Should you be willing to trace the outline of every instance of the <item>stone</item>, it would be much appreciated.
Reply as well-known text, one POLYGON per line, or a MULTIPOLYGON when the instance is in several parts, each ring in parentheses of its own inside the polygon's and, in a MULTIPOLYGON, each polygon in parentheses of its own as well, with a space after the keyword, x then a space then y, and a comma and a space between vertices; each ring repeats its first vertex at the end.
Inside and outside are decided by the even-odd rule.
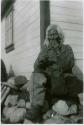
POLYGON ((27 78, 26 77, 22 75, 19 75, 14 78, 15 84, 17 87, 20 87, 28 82, 27 78))
POLYGON ((31 103, 30 102, 26 102, 26 109, 31 109, 31 103))
POLYGON ((64 116, 63 116, 56 114, 55 116, 47 120, 45 120, 44 124, 66 124, 64 123, 70 124, 74 122, 70 119, 64 116))
POLYGON ((15 106, 11 107, 4 107, 3 111, 4 117, 5 115, 6 120, 9 120, 11 115, 13 114, 17 107, 15 106))
POLYGON ((43 116, 43 120, 46 120, 54 116, 56 113, 54 110, 48 110, 43 116))
POLYGON ((27 119, 24 119, 23 125, 24 124, 33 124, 33 122, 27 119))
POLYGON ((15 86, 15 84, 14 77, 12 77, 8 79, 7 83, 10 85, 10 84, 14 86, 15 86))
POLYGON ((78 123, 80 119, 82 122, 83 118, 81 116, 77 115, 72 115, 70 118, 75 122, 73 123, 78 123))
POLYGON ((26 109, 24 108, 18 108, 11 114, 10 118, 10 122, 13 123, 21 123, 23 120, 24 122, 24 120, 26 113, 26 109))
POLYGON ((18 95, 9 95, 6 99, 6 100, 4 104, 6 106, 15 106, 17 103, 18 95))
POLYGON ((52 109, 55 111, 57 111, 55 112, 61 115, 64 115, 77 114, 77 105, 76 104, 72 104, 69 106, 66 101, 60 100, 58 102, 53 105, 52 109))
POLYGON ((83 105, 83 93, 79 93, 81 94, 78 94, 79 100, 80 100, 80 104, 83 105))
POLYGON ((65 101, 61 100, 59 101, 53 105, 52 109, 58 113, 59 114, 64 115, 68 112, 69 108, 65 101))
POLYGON ((76 104, 72 104, 71 107, 70 107, 68 112, 70 113, 68 114, 77 114, 77 105, 76 104))
POLYGON ((10 117, 6 115, 8 110, 8 107, 4 107, 3 110, 3 115, 6 119, 7 121, 9 118, 10 117))
POLYGON ((25 108, 26 106, 25 100, 24 99, 20 99, 17 104, 17 107, 25 108))

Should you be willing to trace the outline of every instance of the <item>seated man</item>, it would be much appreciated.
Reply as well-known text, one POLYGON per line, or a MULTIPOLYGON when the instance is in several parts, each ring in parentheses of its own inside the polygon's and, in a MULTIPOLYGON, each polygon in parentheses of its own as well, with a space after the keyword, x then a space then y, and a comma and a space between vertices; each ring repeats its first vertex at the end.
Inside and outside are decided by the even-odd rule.
MULTIPOLYGON (((30 90, 30 94, 31 108, 32 109, 28 110, 27 115, 26 114, 27 119, 31 120, 34 122, 38 121, 41 117, 42 116, 42 112, 45 100, 47 100, 49 104, 50 108, 56 101, 57 100, 66 98, 69 99, 70 99, 70 93, 68 89, 65 77, 67 73, 73 74, 72 73, 72 69, 74 65, 74 55, 72 49, 69 45, 64 45, 64 35, 61 28, 59 26, 55 25, 49 25, 46 31, 46 37, 44 43, 44 44, 40 53, 34 65, 34 71, 31 78, 32 80, 30 84, 31 84, 30 90), (69 94, 69 98, 68 97, 69 94)), ((74 103, 78 103, 77 97, 77 93, 75 96, 73 94, 73 99, 70 100, 74 103)))

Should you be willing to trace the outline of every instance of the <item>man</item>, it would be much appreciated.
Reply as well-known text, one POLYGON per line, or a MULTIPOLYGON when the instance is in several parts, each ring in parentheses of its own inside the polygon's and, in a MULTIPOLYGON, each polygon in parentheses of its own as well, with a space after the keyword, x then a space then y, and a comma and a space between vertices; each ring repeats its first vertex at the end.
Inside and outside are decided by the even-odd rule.
POLYGON ((49 25, 46 31, 46 37, 44 43, 44 44, 40 53, 36 61, 35 62, 34 67, 34 71, 31 78, 32 80, 30 84, 31 84, 30 90, 30 94, 31 108, 27 113, 26 118, 27 116, 27 119, 31 120, 34 122, 38 121, 41 117, 42 115, 42 111, 44 104, 45 100, 47 100, 49 104, 50 108, 57 100, 57 99, 64 98, 62 99, 66 98, 69 92, 68 93, 68 88, 66 84, 66 75, 67 73, 71 74, 72 73, 72 69, 74 65, 74 55, 72 49, 69 45, 65 45, 63 44, 64 40, 64 35, 61 28, 59 26, 55 25, 49 25))

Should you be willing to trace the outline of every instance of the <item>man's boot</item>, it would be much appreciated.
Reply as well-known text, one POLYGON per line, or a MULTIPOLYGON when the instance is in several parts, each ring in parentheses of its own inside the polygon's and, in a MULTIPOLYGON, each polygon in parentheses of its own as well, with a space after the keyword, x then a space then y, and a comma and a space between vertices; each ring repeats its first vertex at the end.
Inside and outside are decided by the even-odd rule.
POLYGON ((42 117, 42 112, 44 104, 45 98, 45 94, 46 90, 45 86, 46 82, 46 78, 43 74, 39 73, 33 73, 33 76, 32 74, 31 79, 29 83, 30 85, 29 90, 30 96, 31 110, 30 108, 27 112, 26 118, 30 120, 35 123, 41 121, 42 117))
POLYGON ((29 120, 30 120, 34 123, 40 123, 42 120, 42 107, 38 106, 37 107, 33 106, 32 105, 31 109, 27 110, 26 118, 29 120))

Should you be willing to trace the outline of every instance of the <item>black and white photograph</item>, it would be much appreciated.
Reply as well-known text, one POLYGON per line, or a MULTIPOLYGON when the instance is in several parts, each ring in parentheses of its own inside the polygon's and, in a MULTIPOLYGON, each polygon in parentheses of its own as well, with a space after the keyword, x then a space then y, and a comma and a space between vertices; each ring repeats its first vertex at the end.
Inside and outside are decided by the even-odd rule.
POLYGON ((1 0, 1 124, 83 124, 83 0, 1 0))

